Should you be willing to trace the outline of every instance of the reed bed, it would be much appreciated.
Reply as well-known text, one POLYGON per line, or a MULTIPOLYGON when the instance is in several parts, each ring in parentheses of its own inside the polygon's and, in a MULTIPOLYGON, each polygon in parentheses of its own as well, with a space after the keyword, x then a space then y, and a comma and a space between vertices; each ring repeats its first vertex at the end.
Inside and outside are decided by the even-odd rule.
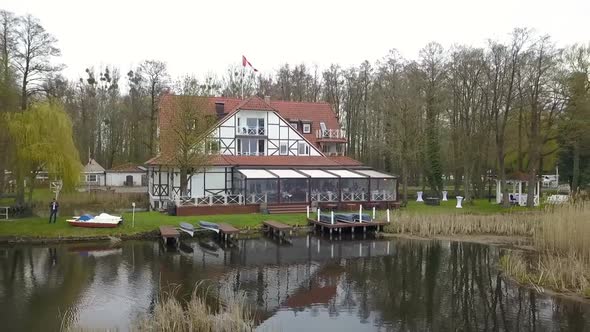
POLYGON ((534 258, 526 257, 522 254, 512 253, 502 257, 500 264, 505 273, 519 282, 533 285, 538 289, 545 287, 562 292, 573 292, 581 296, 590 297, 590 248, 585 241, 590 238, 590 203, 579 201, 573 204, 547 208, 540 216, 537 228, 533 234, 533 244, 538 253, 534 258))
POLYGON ((246 296, 244 292, 235 292, 229 287, 223 287, 218 293, 212 294, 217 300, 218 305, 213 306, 206 303, 206 297, 211 295, 208 287, 204 294, 199 294, 202 286, 198 284, 193 291, 190 300, 184 304, 171 294, 165 296, 156 306, 152 315, 141 320, 132 328, 133 331, 148 332, 154 331, 171 332, 232 332, 253 331, 255 326, 254 316, 246 303, 246 296))
POLYGON ((579 202, 575 204, 560 206, 548 209, 541 215, 539 229, 533 238, 535 247, 541 251, 554 254, 558 254, 562 256, 574 256, 585 260, 590 261, 590 247, 587 242, 590 238, 590 202, 579 202))
MULTIPOLYGON (((241 291, 235 292, 229 287, 224 287, 217 291, 213 291, 208 287, 203 287, 203 283, 198 283, 194 289, 189 300, 185 301, 178 300, 175 296, 176 291, 164 294, 155 306, 152 313, 139 318, 130 328, 131 331, 142 332, 238 332, 254 331, 255 326, 254 316, 246 302, 246 294, 241 291), (207 298, 212 299, 214 304, 207 303, 207 298)), ((61 331, 90 331, 92 330, 77 326, 74 312, 66 312, 62 320, 61 331)))
POLYGON ((543 287, 552 289, 559 292, 572 292, 585 297, 590 297, 590 267, 587 261, 577 256, 569 256, 546 254, 542 254, 535 258, 529 258, 517 253, 512 253, 502 257, 500 261, 500 266, 505 274, 511 277, 520 283, 531 285, 540 292, 543 292, 543 287))
POLYGON ((395 216, 392 223, 386 226, 385 231, 391 233, 409 234, 427 237, 439 235, 459 235, 488 234, 512 236, 532 236, 539 224, 539 214, 535 213, 515 213, 513 214, 481 215, 452 214, 446 215, 430 215, 400 214, 395 216))

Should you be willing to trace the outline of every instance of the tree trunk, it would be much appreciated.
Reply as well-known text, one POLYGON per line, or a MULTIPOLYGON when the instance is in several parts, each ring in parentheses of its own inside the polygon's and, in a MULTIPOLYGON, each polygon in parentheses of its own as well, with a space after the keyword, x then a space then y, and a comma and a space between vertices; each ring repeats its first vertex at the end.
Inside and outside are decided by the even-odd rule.
POLYGON ((510 207, 509 195, 508 194, 506 179, 505 165, 503 140, 499 140, 497 149, 498 157, 498 169, 502 194, 502 205, 505 209, 510 207))
POLYGON ((577 140, 573 145, 573 160, 572 181, 572 188, 571 188, 573 193, 577 193, 578 191, 580 172, 580 148, 579 143, 577 140))
POLYGON ((180 171, 180 188, 179 192, 181 197, 185 197, 189 196, 188 193, 188 170, 185 168, 181 168, 180 171))

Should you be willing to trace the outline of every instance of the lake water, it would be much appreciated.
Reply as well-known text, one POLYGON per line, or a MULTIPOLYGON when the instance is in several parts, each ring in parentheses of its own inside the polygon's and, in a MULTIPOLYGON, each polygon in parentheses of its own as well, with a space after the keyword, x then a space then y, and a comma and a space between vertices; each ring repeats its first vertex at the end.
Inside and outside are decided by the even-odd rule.
POLYGON ((503 281, 496 268, 501 251, 493 247, 471 244, 402 240, 335 240, 306 236, 294 238, 290 244, 280 244, 273 240, 264 238, 241 240, 232 248, 222 249, 206 241, 185 241, 179 251, 164 247, 158 241, 139 241, 125 242, 113 247, 109 243, 0 247, 0 331, 59 331, 64 311, 71 312, 77 326, 88 328, 118 328, 125 331, 136 318, 150 311, 162 290, 178 285, 176 292, 181 297, 189 293, 199 280, 213 280, 232 288, 244 290, 259 320, 258 330, 269 331, 520 331, 577 331, 590 330, 590 305, 574 301, 550 297, 503 281))

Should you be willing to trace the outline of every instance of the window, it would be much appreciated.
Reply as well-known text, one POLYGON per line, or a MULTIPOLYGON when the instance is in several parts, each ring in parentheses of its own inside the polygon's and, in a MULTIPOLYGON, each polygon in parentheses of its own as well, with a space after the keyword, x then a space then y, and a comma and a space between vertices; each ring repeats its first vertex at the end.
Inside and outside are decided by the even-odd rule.
POLYGON ((310 152, 309 147, 306 143, 301 142, 299 143, 298 144, 298 154, 301 155, 309 155, 310 152))
POLYGON ((250 139, 246 138, 247 139, 237 139, 237 155, 264 155, 265 147, 265 140, 254 139, 250 139))
POLYGON ((288 142, 280 142, 280 155, 288 155, 288 142))
POLYGON ((90 175, 86 175, 86 182, 97 182, 97 175, 95 174, 88 174, 90 175))
POLYGON ((292 122, 290 123, 292 127, 296 130, 298 130, 298 123, 296 122, 292 122))
POLYGON ((324 122, 320 122, 320 127, 322 135, 322 137, 329 137, 329 133, 324 122))
POLYGON ((242 135, 266 135, 265 128, 265 118, 245 118, 245 125, 243 125, 244 120, 243 122, 239 117, 237 123, 238 129, 238 133, 242 135))
POLYGON ((304 123, 303 126, 303 133, 311 133, 311 123, 304 123))
POLYGON ((219 142, 215 140, 211 140, 210 142, 209 140, 208 153, 211 154, 215 154, 219 153, 219 142))

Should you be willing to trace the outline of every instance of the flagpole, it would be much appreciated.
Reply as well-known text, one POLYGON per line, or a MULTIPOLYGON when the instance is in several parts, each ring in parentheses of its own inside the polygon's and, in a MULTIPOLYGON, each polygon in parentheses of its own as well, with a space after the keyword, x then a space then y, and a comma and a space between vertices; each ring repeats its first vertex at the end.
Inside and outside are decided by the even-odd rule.
POLYGON ((245 70, 245 66, 242 66, 242 72, 241 89, 241 94, 243 100, 244 98, 244 86, 245 70))

